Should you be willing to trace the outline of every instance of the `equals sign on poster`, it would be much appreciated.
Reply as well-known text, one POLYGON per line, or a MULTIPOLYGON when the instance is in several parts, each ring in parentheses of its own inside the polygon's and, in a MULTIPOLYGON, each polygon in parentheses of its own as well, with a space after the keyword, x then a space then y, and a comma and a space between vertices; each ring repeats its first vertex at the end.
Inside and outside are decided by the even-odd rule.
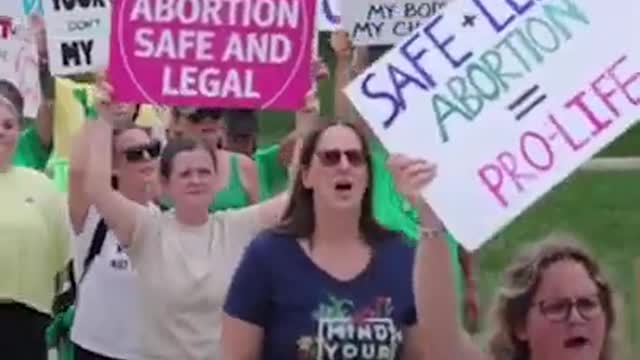
POLYGON ((526 90, 523 94, 518 97, 508 106, 508 110, 516 113, 515 117, 518 121, 522 119, 535 108, 542 103, 547 99, 547 95, 543 93, 540 95, 540 86, 536 84, 532 87, 526 90))

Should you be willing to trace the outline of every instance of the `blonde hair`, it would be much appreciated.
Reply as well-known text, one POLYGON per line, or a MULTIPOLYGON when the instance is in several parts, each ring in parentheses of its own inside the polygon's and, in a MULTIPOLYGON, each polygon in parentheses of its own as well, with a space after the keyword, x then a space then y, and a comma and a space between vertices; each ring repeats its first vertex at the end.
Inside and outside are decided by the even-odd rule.
POLYGON ((512 263, 506 270, 503 281, 503 285, 499 290, 492 312, 496 328, 491 337, 489 345, 489 349, 495 360, 529 360, 531 355, 528 344, 516 336, 516 330, 525 326, 528 313, 535 295, 543 276, 544 271, 552 265, 563 260, 571 260, 583 265, 591 278, 597 285, 602 303, 606 324, 606 330, 604 344, 599 360, 613 360, 615 345, 617 338, 614 334, 618 319, 616 308, 617 302, 613 291, 596 260, 581 244, 578 238, 573 234, 562 232, 555 232, 524 250, 512 263))

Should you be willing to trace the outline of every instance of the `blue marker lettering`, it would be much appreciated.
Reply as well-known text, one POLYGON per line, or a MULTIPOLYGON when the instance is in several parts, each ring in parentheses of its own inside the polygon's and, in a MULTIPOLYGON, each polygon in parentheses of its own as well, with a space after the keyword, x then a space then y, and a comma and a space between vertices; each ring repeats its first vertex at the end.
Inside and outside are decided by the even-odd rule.
MULTIPOLYGON (((474 4, 477 6, 484 16, 489 22, 493 28, 498 34, 502 32, 515 18, 514 14, 510 14, 504 21, 500 22, 497 19, 485 5, 482 0, 473 0, 474 4)), ((492 0, 492 4, 494 4, 498 1, 492 0)))
POLYGON ((423 84, 417 78, 413 77, 401 69, 397 67, 390 63, 388 66, 389 75, 394 87, 396 97, 401 110, 406 110, 406 101, 403 92, 404 89, 411 84, 415 84, 419 87, 424 90, 428 90, 427 84, 423 84))
POLYGON ((410 53, 411 45, 421 36, 418 34, 414 34, 402 45, 401 45, 399 50, 401 55, 407 60, 422 77, 422 79, 426 82, 428 86, 432 87, 436 87, 437 85, 433 78, 421 65, 418 61, 429 51, 425 47, 421 47, 419 51, 415 53, 410 53))
POLYGON ((429 38, 433 43, 443 54, 455 69, 459 68, 462 65, 470 58, 472 57, 472 52, 470 51, 465 54, 458 60, 454 59, 451 55, 447 50, 447 46, 451 44, 455 40, 455 36, 453 35, 450 36, 442 42, 437 39, 432 32, 433 28, 440 23, 443 18, 443 14, 439 14, 441 15, 436 16, 432 21, 423 28, 423 31, 429 38))
POLYGON ((385 129, 389 128, 393 123, 400 111, 400 106, 397 101, 395 97, 391 94, 386 92, 380 91, 372 91, 369 87, 370 80, 374 78, 375 74, 371 73, 365 76, 365 78, 361 84, 361 90, 362 94, 371 99, 382 99, 387 100, 391 103, 392 109, 391 113, 383 123, 385 129))
POLYGON ((528 10, 532 8, 534 4, 534 0, 527 0, 522 4, 518 4, 518 0, 506 0, 506 1, 510 6, 518 15, 522 15, 526 13, 528 10))

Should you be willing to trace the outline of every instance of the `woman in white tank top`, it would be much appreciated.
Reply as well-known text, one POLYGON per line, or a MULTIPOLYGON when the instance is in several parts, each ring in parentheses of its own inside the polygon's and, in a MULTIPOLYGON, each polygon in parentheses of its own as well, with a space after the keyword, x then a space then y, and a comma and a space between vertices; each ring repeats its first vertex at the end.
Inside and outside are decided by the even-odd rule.
MULTIPOLYGON (((140 342, 136 337, 140 305, 136 283, 136 274, 114 233, 105 224, 101 215, 85 195, 85 180, 87 164, 87 149, 91 147, 87 134, 93 124, 88 123, 87 128, 83 129, 74 142, 71 160, 69 198, 70 218, 74 232, 73 242, 74 270, 79 283, 75 316, 70 338, 76 346, 75 355, 77 360, 105 359, 128 360, 138 357, 140 342), (86 264, 91 252, 91 261, 86 264)), ((131 201, 151 209, 156 209, 152 202, 158 178, 157 173, 158 162, 161 146, 159 142, 152 140, 144 129, 128 126, 119 130, 111 143, 114 156, 113 179, 119 193, 131 201)), ((124 120, 132 123, 130 114, 135 106, 118 106, 124 120)))

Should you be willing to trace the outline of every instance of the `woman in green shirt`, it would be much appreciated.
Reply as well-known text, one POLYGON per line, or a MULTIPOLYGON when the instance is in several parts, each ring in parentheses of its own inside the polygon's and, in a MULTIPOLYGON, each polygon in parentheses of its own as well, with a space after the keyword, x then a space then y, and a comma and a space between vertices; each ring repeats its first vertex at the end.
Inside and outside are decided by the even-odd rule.
MULTIPOLYGON (((255 163, 246 155, 228 151, 223 148, 222 110, 214 108, 197 108, 177 107, 172 109, 168 135, 169 139, 187 136, 202 140, 215 150, 216 164, 220 182, 217 186, 218 190, 209 208, 210 212, 221 210, 242 208, 258 202, 258 184, 255 163)), ((167 208, 171 204, 164 203, 167 208)))

